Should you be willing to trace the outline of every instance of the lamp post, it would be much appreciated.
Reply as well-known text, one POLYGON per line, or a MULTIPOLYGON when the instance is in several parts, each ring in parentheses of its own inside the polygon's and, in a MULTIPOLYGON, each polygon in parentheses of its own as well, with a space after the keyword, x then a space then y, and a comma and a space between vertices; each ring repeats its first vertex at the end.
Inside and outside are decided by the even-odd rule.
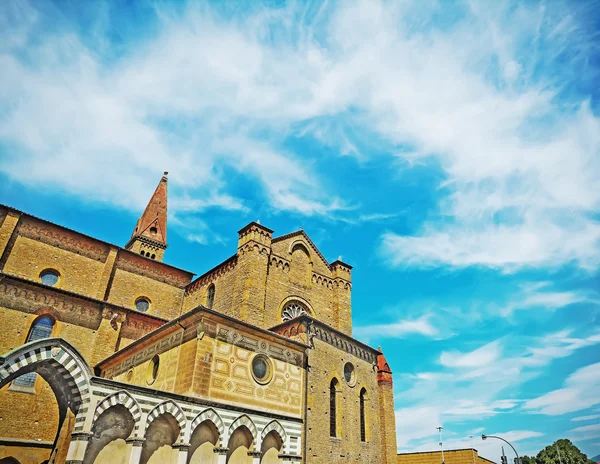
POLYGON ((442 434, 443 427, 441 426, 437 427, 437 429, 439 432, 440 438, 440 442, 439 442, 441 449, 442 460, 442 464, 445 464, 444 455, 443 445, 442 434))
POLYGON ((493 438, 498 439, 508 444, 513 450, 514 451, 517 458, 517 463, 520 464, 521 464, 521 461, 519 456, 516 450, 512 444, 506 440, 500 437, 482 434, 481 436, 482 440, 486 440, 488 438, 493 438))

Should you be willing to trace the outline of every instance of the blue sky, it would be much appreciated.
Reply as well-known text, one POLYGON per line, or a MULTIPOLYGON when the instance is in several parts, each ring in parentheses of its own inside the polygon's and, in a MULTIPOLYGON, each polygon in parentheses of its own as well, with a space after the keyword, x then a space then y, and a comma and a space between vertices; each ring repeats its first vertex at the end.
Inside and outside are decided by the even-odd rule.
POLYGON ((600 5, 596 2, 427 1, 303 2, 82 2, 2 2, 0 13, 0 201, 119 245, 124 244, 164 169, 170 171, 169 263, 200 274, 235 252, 237 229, 257 218, 280 235, 303 227, 331 262, 340 255, 354 266, 353 308, 355 335, 375 346, 382 346, 394 371, 399 450, 439 450, 435 427, 443 423, 445 448, 476 446, 486 456, 498 461, 499 444, 467 438, 484 432, 504 435, 524 454, 534 453, 557 438, 568 437, 590 456, 600 454, 600 314, 598 288, 600 248, 600 110, 598 84, 600 76, 600 5))

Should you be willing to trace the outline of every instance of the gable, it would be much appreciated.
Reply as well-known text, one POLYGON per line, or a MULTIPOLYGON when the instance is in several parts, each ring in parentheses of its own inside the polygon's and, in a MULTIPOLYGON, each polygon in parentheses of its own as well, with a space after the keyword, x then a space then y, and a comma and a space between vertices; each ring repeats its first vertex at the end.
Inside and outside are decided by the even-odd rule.
POLYGON ((329 264, 314 243, 304 231, 300 230, 280 237, 273 238, 272 243, 272 252, 277 255, 289 261, 291 260, 292 252, 296 246, 303 246, 309 254, 313 267, 314 272, 327 276, 331 274, 329 264))

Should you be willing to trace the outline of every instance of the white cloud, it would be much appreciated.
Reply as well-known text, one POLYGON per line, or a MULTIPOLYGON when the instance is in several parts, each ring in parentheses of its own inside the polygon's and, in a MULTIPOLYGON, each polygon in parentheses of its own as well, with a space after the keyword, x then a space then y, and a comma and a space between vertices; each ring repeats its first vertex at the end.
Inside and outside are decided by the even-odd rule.
POLYGON ((600 226, 589 213, 598 210, 600 124, 582 97, 558 95, 562 81, 586 74, 586 31, 579 24, 578 11, 565 5, 521 5, 515 9, 510 2, 499 2, 492 8, 480 8, 472 1, 462 5, 466 13, 449 28, 434 23, 445 12, 442 5, 419 2, 391 3, 358 1, 318 5, 290 4, 281 8, 254 8, 225 19, 208 6, 193 3, 179 10, 157 7, 159 22, 145 40, 129 43, 120 56, 107 56, 101 20, 90 37, 79 37, 65 20, 51 33, 34 7, 19 6, 18 21, 5 20, 2 30, 0 105, 5 114, 0 120, 0 137, 10 155, 0 169, 20 182, 60 189, 90 199, 140 209, 163 169, 172 171, 173 197, 209 198, 208 203, 227 208, 243 208, 243 201, 232 194, 227 170, 235 170, 259 186, 272 208, 307 215, 331 215, 349 208, 323 180, 311 154, 283 149, 287 135, 309 135, 340 152, 368 161, 371 146, 377 145, 412 162, 436 157, 446 178, 440 212, 448 220, 427 222, 414 236, 384 235, 383 247, 394 265, 480 265, 509 270, 530 266, 558 265, 572 261, 585 268, 595 268, 599 255, 600 226), (366 150, 358 149, 352 135, 371 141, 366 150))
POLYGON ((600 363, 596 363, 584 367, 577 370, 566 379, 563 388, 549 392, 537 398, 528 401, 524 404, 524 408, 540 414, 553 415, 559 415, 571 412, 582 410, 600 403, 600 363))
POLYGON ((502 317, 507 317, 520 310, 526 310, 542 308, 546 310, 551 311, 568 306, 572 304, 590 300, 587 296, 577 291, 553 291, 549 289, 551 283, 547 282, 535 282, 521 285, 521 290, 506 304, 502 308, 499 313, 502 317))
MULTIPOLYGON (((436 372, 419 372, 408 375, 395 374, 396 397, 398 407, 397 422, 401 420, 407 422, 397 432, 403 434, 401 450, 415 448, 432 449, 436 424, 440 420, 449 431, 456 427, 464 428, 464 423, 478 425, 484 423, 486 419, 503 414, 518 415, 522 409, 532 407, 530 402, 511 395, 521 385, 538 377, 554 360, 572 355, 579 349, 599 343, 600 339, 597 333, 586 336, 574 336, 571 330, 566 329, 561 331, 533 337, 518 339, 511 335, 493 341, 469 352, 444 352, 438 357, 443 370, 436 372), (416 417, 411 411, 428 410, 422 417, 416 417), (427 430, 431 436, 427 442, 427 430)), ((539 436, 539 432, 533 430, 530 435, 513 435, 517 439, 539 436)), ((478 449, 495 450, 494 445, 487 444, 483 449, 478 443, 478 449)), ((583 395, 582 402, 588 401, 590 397, 586 389, 583 395)), ((491 453, 486 456, 495 458, 496 454, 491 453)), ((486 429, 486 433, 492 434, 492 430, 486 429)), ((472 446, 465 442, 462 447, 472 446)))
POLYGON ((600 437, 600 424, 595 424, 574 428, 568 432, 570 437, 574 440, 581 440, 579 441, 594 439, 600 437))
POLYGON ((413 334, 431 337, 436 337, 439 333, 438 329, 429 322, 430 317, 425 315, 415 320, 401 320, 393 323, 385 324, 379 324, 355 327, 353 331, 355 337, 361 339, 370 340, 373 336, 379 339, 386 338, 402 338, 408 335, 413 335, 413 334))
POLYGON ((596 414, 592 415, 582 416, 572 418, 571 421, 579 422, 584 421, 586 421, 598 419, 600 418, 600 414, 596 414))
POLYGON ((486 417, 495 415, 503 411, 509 410, 514 408, 519 404, 519 400, 502 400, 494 401, 488 404, 478 402, 471 400, 461 400, 453 407, 445 411, 444 414, 451 415, 486 417))
POLYGON ((463 353, 458 351, 444 352, 441 355, 439 360, 440 364, 446 367, 474 368, 488 365, 496 361, 501 355, 501 347, 499 341, 493 341, 471 352, 463 353))

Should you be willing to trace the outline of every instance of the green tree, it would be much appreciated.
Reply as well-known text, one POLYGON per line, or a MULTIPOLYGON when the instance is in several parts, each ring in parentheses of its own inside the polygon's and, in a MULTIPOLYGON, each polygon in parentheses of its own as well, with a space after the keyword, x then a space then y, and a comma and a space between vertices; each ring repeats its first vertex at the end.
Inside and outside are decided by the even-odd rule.
POLYGON ((568 439, 560 439, 545 448, 538 453, 536 457, 536 464, 596 464, 588 458, 587 455, 583 453, 568 439))
POLYGON ((526 455, 521 457, 521 464, 537 464, 536 458, 532 456, 528 456, 526 455))

